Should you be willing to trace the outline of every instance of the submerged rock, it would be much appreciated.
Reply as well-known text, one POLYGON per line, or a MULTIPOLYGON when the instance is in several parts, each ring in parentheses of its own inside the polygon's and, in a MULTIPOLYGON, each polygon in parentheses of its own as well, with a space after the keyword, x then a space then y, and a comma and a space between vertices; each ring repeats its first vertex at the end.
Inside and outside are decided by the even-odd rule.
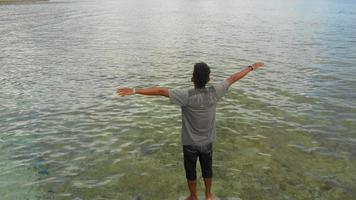
POLYGON ((44 160, 41 158, 37 158, 35 159, 31 162, 31 166, 36 170, 38 171, 36 172, 40 175, 48 175, 49 173, 49 171, 44 167, 42 163, 44 160))
POLYGON ((133 200, 141 200, 143 199, 139 196, 135 197, 134 196, 133 200))

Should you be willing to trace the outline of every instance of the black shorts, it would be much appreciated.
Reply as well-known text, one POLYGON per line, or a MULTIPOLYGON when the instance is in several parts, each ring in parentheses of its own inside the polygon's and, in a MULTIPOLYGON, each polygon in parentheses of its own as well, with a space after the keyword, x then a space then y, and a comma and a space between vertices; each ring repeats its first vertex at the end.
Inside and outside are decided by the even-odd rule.
POLYGON ((186 178, 189 180, 196 180, 196 168, 197 158, 199 158, 203 178, 211 178, 212 176, 212 159, 213 147, 212 143, 209 143, 209 144, 198 146, 187 145, 183 145, 184 161, 184 166, 186 174, 186 178))

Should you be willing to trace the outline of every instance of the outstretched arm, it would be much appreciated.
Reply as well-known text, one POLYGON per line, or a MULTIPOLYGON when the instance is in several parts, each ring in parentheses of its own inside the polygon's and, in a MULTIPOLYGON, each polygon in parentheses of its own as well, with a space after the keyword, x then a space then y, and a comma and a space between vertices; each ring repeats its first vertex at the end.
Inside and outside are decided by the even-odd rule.
POLYGON ((117 90, 117 94, 121 96, 131 95, 136 94, 146 95, 155 96, 162 96, 169 97, 169 93, 167 88, 155 87, 150 88, 137 89, 131 88, 118 88, 117 90))
POLYGON ((258 63, 254 63, 254 64, 247 67, 243 70, 239 72, 237 72, 229 77, 228 79, 227 77, 227 80, 229 84, 230 85, 231 85, 237 81, 242 78, 246 75, 251 71, 260 67, 264 66, 264 63, 260 62, 256 62, 258 63))

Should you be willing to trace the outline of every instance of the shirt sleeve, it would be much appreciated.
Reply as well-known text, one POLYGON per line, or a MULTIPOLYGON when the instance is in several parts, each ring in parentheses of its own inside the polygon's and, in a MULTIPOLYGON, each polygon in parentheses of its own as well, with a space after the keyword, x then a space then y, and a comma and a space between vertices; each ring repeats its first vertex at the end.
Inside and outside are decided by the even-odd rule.
POLYGON ((225 80, 221 82, 213 85, 216 91, 216 93, 218 100, 222 98, 227 92, 230 85, 229 84, 227 80, 225 80))
POLYGON ((171 89, 170 88, 169 93, 170 102, 177 105, 182 106, 186 106, 188 103, 188 90, 184 89, 171 89))

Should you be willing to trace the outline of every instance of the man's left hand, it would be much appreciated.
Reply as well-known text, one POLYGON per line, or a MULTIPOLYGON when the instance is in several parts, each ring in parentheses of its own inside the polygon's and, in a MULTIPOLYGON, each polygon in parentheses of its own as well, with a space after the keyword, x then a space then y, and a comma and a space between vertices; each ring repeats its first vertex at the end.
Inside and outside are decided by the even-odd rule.
POLYGON ((117 94, 121 96, 132 95, 134 94, 134 90, 131 88, 118 88, 117 90, 117 94))

